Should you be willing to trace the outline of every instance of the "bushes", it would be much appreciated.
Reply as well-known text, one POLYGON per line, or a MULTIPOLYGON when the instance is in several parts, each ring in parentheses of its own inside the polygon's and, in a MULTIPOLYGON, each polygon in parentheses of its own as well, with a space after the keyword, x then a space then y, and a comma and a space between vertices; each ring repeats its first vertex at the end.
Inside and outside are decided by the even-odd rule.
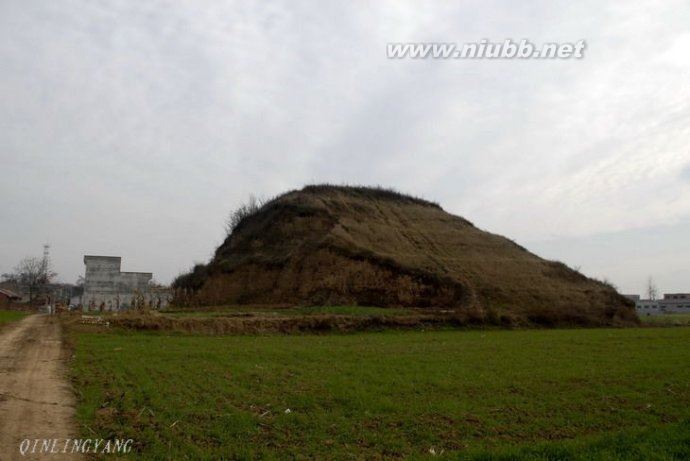
POLYGON ((203 284, 207 276, 208 266, 198 262, 189 272, 178 275, 174 280, 172 284, 172 288, 177 289, 181 289, 198 290, 203 284))

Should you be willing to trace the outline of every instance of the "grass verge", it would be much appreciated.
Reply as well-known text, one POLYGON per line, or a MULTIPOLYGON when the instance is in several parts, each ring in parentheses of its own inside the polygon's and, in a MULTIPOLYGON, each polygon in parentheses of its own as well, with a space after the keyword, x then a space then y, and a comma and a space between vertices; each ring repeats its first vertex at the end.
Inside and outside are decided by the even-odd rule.
POLYGON ((26 312, 10 310, 0 310, 0 324, 8 323, 13 322, 20 320, 28 314, 26 312))

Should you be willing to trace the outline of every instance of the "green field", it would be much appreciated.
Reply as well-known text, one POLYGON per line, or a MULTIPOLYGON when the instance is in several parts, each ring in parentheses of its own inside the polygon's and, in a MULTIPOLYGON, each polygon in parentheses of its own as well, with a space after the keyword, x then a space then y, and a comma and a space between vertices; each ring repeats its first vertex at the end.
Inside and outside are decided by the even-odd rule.
POLYGON ((666 314, 646 316, 640 316, 640 319, 643 325, 662 326, 690 326, 690 314, 684 313, 678 314, 666 314))
POLYGON ((4 310, 0 310, 0 324, 12 322, 17 321, 21 319, 28 314, 24 313, 26 312, 16 311, 4 310))
POLYGON ((137 442, 135 459, 357 459, 433 457, 430 450, 446 459, 687 459, 690 455, 690 328, 568 329, 564 330, 388 332, 335 335, 263 336, 172 336, 138 333, 70 333, 76 352, 72 373, 80 401, 77 415, 83 435, 133 437, 137 442))

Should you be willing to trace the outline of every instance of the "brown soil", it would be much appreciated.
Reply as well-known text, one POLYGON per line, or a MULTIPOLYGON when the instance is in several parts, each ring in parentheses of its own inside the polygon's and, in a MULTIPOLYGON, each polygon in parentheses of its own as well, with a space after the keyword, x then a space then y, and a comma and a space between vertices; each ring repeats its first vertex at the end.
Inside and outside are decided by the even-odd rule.
POLYGON ((467 220, 447 213, 437 204, 379 189, 326 186, 311 186, 280 196, 266 204, 256 213, 244 219, 217 250, 212 262, 177 280, 178 301, 200 305, 227 304, 356 305, 395 307, 463 308, 505 313, 526 323, 546 325, 578 324, 583 325, 611 325, 637 322, 633 305, 608 285, 589 278, 560 263, 542 259, 506 238, 480 230, 467 220))
POLYGON ((76 436, 73 421, 75 401, 67 379, 60 325, 56 319, 43 315, 31 315, 14 324, 8 325, 0 331, 0 460, 28 459, 72 460, 81 458, 74 455, 49 454, 39 455, 29 453, 22 457, 19 450, 20 442, 25 439, 64 439, 76 436))

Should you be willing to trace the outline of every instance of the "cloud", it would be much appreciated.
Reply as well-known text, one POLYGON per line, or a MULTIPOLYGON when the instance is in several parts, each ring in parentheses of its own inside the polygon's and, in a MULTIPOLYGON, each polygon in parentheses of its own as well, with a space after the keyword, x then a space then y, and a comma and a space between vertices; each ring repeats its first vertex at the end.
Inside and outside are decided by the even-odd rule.
POLYGON ((378 2, 367 7, 307 1, 246 3, 234 2, 86 2, 77 0, 38 4, 9 0, 0 5, 0 106, 0 154, 4 175, 0 190, 6 204, 0 235, 0 273, 50 239, 61 276, 70 281, 82 270, 82 253, 120 254, 131 270, 151 270, 164 282, 196 260, 206 260, 222 237, 222 223, 227 212, 251 193, 268 196, 311 182, 326 181, 391 185, 441 202, 447 210, 465 216, 483 227, 523 240, 580 237, 681 221, 690 214, 690 194, 671 179, 687 169, 690 108, 685 93, 688 72, 686 20, 689 7, 682 2, 543 2, 517 8, 510 2, 430 3, 422 9, 417 2, 378 2), (387 41, 469 41, 526 37, 535 42, 588 40, 585 59, 574 61, 392 61, 384 58, 387 41))
POLYGON ((690 163, 689 163, 681 170, 680 175, 680 177, 682 180, 690 182, 690 163))

